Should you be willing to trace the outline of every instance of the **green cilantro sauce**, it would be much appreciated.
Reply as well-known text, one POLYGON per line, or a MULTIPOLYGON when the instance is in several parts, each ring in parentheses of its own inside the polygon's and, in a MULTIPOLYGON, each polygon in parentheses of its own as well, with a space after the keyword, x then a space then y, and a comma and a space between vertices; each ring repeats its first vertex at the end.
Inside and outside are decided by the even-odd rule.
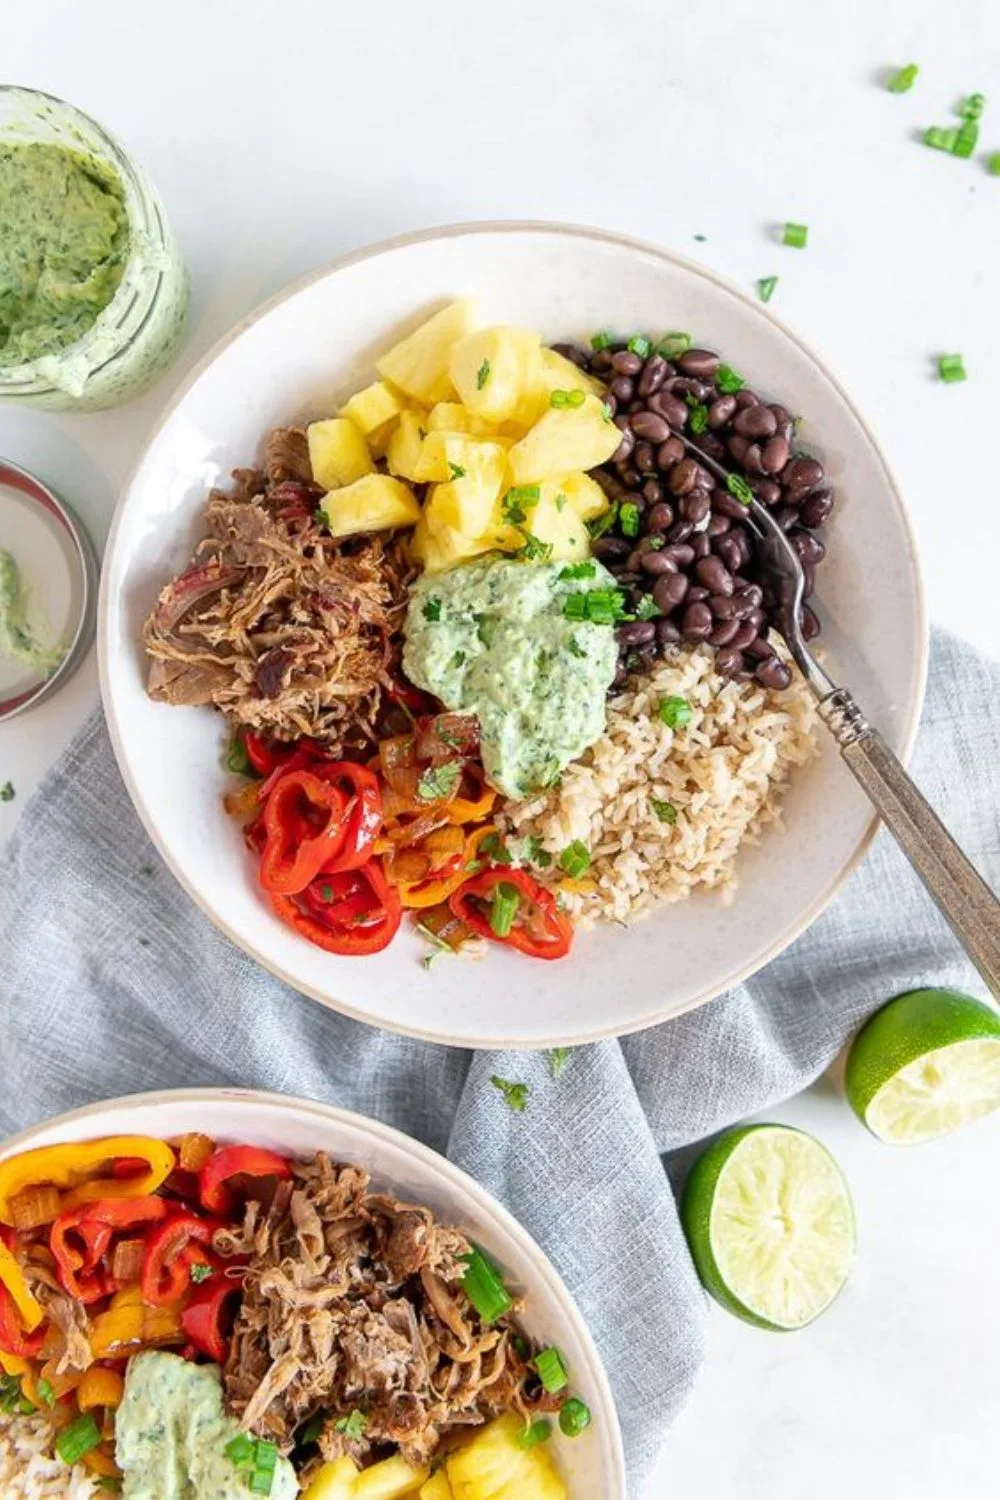
MULTIPOLYGON (((134 1357, 129 1363, 123 1399, 116 1416, 116 1460, 124 1475, 122 1493, 126 1500, 247 1500, 250 1495, 249 1468, 237 1468, 224 1449, 239 1433, 239 1428, 223 1411, 220 1372, 216 1365, 194 1365, 172 1353, 148 1352, 134 1357)), ((290 1462, 278 1457, 269 1500, 292 1500, 298 1493, 298 1482, 290 1462)))
POLYGON ((614 578, 596 561, 590 577, 578 577, 562 563, 534 564, 490 556, 441 574, 423 575, 410 592, 403 666, 411 682, 440 699, 448 709, 476 714, 480 723, 484 767, 489 781, 506 796, 522 797, 552 783, 565 766, 599 738, 605 727, 605 697, 616 667, 617 649, 613 626, 566 618, 564 607, 568 595, 616 587, 614 578))
POLYGON ((0 142, 0 366, 15 366, 60 351, 83 336, 114 297, 126 264, 129 236, 128 220, 121 183, 111 168, 85 152, 50 143, 6 140, 0 142))
POLYGON ((8 550, 0 547, 0 655, 18 663, 44 678, 51 676, 65 656, 65 648, 61 645, 47 644, 40 639, 38 630, 28 617, 29 591, 25 584, 15 558, 8 550))

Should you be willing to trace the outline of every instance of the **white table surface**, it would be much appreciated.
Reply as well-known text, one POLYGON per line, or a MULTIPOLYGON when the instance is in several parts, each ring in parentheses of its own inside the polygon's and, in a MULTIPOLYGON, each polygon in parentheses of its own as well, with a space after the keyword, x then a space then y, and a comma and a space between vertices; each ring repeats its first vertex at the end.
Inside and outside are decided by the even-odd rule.
MULTIPOLYGON (((508 0, 502 7, 459 0, 375 0, 352 8, 335 0, 38 0, 3 7, 3 80, 39 87, 77 102, 130 144, 159 186, 193 272, 192 334, 176 366, 152 393, 119 411, 67 418, 0 408, 0 454, 35 470, 76 506, 100 542, 118 491, 173 384, 231 323, 291 279, 368 241, 439 222, 508 217, 558 219, 615 228, 699 257, 745 286, 770 273, 780 277, 773 305, 830 359, 874 424, 899 475, 920 540, 932 617, 995 653, 1000 645, 996 584, 986 581, 986 559, 1000 555, 1000 466, 996 445, 1000 360, 1000 179, 917 143, 923 125, 946 122, 957 95, 979 88, 994 100, 983 121, 983 147, 1000 152, 1000 19, 995 0, 808 0, 682 5, 676 0, 508 0), (878 86, 886 65, 923 64, 916 88, 899 98, 878 86), (932 378, 935 354, 962 351, 970 380, 950 388, 932 378), (807 251, 778 245, 772 227, 788 218, 811 226, 807 251)), ((649 1499, 819 1500, 923 1500, 994 1493, 1000 1457, 1000 1301, 994 1292, 1000 1223, 996 1123, 915 1152, 893 1152, 871 1142, 829 1090, 819 1088, 771 1114, 817 1131, 841 1158, 857 1194, 862 1259, 848 1292, 817 1327, 790 1338, 761 1334, 713 1312, 704 1378, 668 1441, 649 1499)), ((58 698, 0 729, 0 781, 13 780, 18 797, 0 808, 0 838, 8 834, 28 794, 98 697, 92 657, 58 698)))

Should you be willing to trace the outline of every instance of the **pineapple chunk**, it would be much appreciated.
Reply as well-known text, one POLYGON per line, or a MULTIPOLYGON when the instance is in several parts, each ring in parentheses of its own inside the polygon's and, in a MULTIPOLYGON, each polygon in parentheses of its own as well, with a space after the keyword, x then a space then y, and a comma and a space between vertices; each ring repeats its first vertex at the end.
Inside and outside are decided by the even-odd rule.
POLYGON ((355 1480, 351 1500, 397 1500, 401 1497, 414 1494, 429 1476, 429 1466, 418 1470, 412 1467, 400 1456, 396 1455, 362 1471, 355 1480))
POLYGON ((588 470, 608 460, 619 446, 622 434, 607 416, 604 405, 596 396, 588 394, 581 406, 573 408, 549 408, 522 440, 514 445, 508 455, 511 475, 514 485, 532 484, 577 470, 588 470))
POLYGON ((411 555, 428 572, 433 573, 445 571, 459 564, 494 548, 497 544, 492 537, 471 538, 449 526, 433 513, 432 501, 414 530, 411 545, 411 555))
POLYGON ((561 493, 565 495, 569 507, 584 523, 604 513, 609 508, 610 502, 598 483, 585 473, 573 473, 564 476, 559 480, 553 482, 557 494, 561 493))
POLYGON ((315 1475, 303 1495, 301 1500, 355 1500, 354 1484, 359 1471, 351 1458, 345 1456, 331 1463, 324 1463, 315 1475))
POLYGON ((465 407, 471 412, 499 424, 514 416, 527 383, 529 368, 540 345, 540 337, 536 332, 500 326, 469 334, 452 348, 449 366, 451 379, 465 407))
POLYGON ((539 349, 529 367, 526 385, 513 419, 515 425, 519 427, 522 435, 541 418, 550 406, 551 393, 555 390, 580 390, 603 398, 604 388, 598 381, 581 370, 570 361, 553 350, 545 347, 539 349))
POLYGON ((468 1444, 449 1457, 446 1468, 454 1500, 567 1500, 567 1491, 543 1443, 526 1450, 517 1443, 524 1424, 515 1414, 509 1413, 489 1424, 468 1444))
POLYGON ((453 1500, 453 1493, 445 1470, 441 1469, 436 1473, 419 1490, 419 1500, 453 1500))
POLYGON ((470 537, 479 537, 489 526, 495 503, 504 485, 506 470, 506 452, 501 445, 458 435, 441 434, 443 449, 450 477, 437 485, 429 503, 434 515, 446 524, 470 537))
POLYGON ((379 473, 371 473, 349 485, 325 495, 319 505, 331 535, 337 537, 414 525, 421 517, 420 507, 410 488, 398 479, 379 473))
POLYGON ((426 425, 428 431, 445 431, 467 433, 479 436, 492 437, 494 424, 489 421, 470 412, 458 402, 443 402, 435 405, 428 414, 426 425))
POLYGON ((360 430, 365 437, 385 429, 397 419, 403 408, 402 399, 383 381, 378 381, 357 392, 341 409, 339 415, 350 419, 360 430))
POLYGON ((452 347, 475 327, 476 314, 475 305, 470 299, 461 299, 443 309, 376 361, 376 368, 380 374, 409 396, 428 406, 452 399, 453 387, 447 371, 452 347))
POLYGON ((374 467, 368 447, 360 430, 349 418, 339 417, 310 424, 307 429, 308 452, 313 476, 317 484, 327 491, 348 485, 372 471, 374 467))
POLYGON ((387 465, 391 474, 413 481, 418 480, 418 469, 422 445, 426 435, 420 414, 406 409, 400 414, 397 425, 389 440, 386 453, 387 465))
POLYGON ((557 503, 561 493, 559 482, 549 482, 544 485, 538 503, 527 512, 526 530, 540 542, 553 548, 548 558, 553 561, 584 561, 590 556, 589 535, 585 525, 566 503, 561 509, 557 503))
POLYGON ((445 482, 452 477, 452 462, 461 467, 458 460, 449 457, 449 448, 467 439, 467 434, 456 432, 433 431, 425 434, 415 468, 415 476, 418 482, 428 483, 445 482))

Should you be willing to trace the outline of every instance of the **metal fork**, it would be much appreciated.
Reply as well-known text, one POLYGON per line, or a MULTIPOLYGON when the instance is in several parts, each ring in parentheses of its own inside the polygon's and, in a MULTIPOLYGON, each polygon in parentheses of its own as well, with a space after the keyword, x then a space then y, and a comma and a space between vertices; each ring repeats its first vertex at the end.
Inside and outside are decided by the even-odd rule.
MULTIPOLYGON (((819 714, 839 745, 845 763, 883 819, 994 996, 1000 1000, 1000 903, 944 826, 877 730, 872 727, 849 689, 834 682, 812 656, 801 631, 800 620, 805 591, 803 564, 771 513, 754 496, 748 506, 748 524, 760 541, 760 557, 779 602, 779 630, 817 700, 819 714)), ((730 490, 730 472, 681 432, 686 449, 730 490)))

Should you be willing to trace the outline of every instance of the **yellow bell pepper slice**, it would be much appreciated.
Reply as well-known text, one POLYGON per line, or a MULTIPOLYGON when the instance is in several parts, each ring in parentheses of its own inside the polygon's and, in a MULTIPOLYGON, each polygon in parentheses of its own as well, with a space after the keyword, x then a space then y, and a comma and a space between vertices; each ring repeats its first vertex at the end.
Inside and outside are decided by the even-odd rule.
POLYGON ((0 1222, 12 1224, 10 1201, 30 1186, 48 1183, 70 1190, 62 1204, 63 1211, 103 1198, 126 1198, 146 1196, 155 1192, 175 1167, 175 1153, 164 1141, 142 1136, 120 1136, 93 1141, 38 1148, 0 1161, 0 1222), (122 1158, 140 1158, 148 1164, 148 1170, 134 1177, 102 1179, 94 1176, 103 1166, 122 1158))
POLYGON ((82 1462, 90 1471, 102 1477, 115 1478, 121 1478, 122 1471, 118 1468, 113 1459, 101 1448, 95 1448, 83 1455, 82 1462))
POLYGON ((422 881, 413 883, 399 882, 397 887, 402 905, 410 909, 424 909, 438 905, 445 901, 469 879, 472 872, 468 868, 476 859, 481 841, 488 834, 498 832, 492 824, 476 829, 467 837, 460 867, 453 875, 438 879, 431 876, 422 881))
POLYGON ((0 1280, 10 1294, 22 1322, 28 1333, 34 1332, 44 1320, 45 1312, 32 1293, 22 1270, 14 1255, 4 1244, 0 1241, 0 1280))
POLYGON ((113 1308, 143 1305, 143 1300, 140 1283, 135 1283, 121 1288, 112 1295, 109 1306, 113 1308))
POLYGON ((27 1359, 0 1351, 0 1367, 7 1376, 21 1377, 30 1372, 31 1367, 27 1359))
POLYGON ((123 1397, 124 1383, 121 1375, 116 1371, 95 1365, 90 1367, 84 1374, 77 1388, 76 1395, 77 1403, 81 1412, 103 1407, 109 1410, 117 1409, 123 1397))
POLYGON ((135 1353, 141 1347, 185 1342, 177 1308, 152 1308, 139 1305, 112 1307, 93 1320, 90 1333, 91 1352, 96 1360, 135 1353))
POLYGON ((491 812, 496 800, 496 793, 491 787, 484 785, 480 796, 477 801, 456 797, 446 806, 451 824, 463 825, 483 821, 491 812))

